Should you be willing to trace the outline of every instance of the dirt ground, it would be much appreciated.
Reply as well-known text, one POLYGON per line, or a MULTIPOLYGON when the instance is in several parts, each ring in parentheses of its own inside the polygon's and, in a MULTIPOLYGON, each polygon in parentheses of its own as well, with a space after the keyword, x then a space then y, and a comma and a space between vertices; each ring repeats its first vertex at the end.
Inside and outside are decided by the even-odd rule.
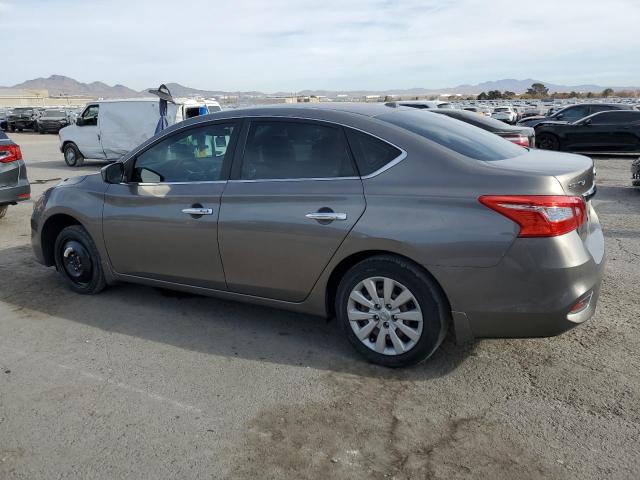
MULTIPOLYGON (((120 285, 93 297, 78 296, 65 288, 54 270, 35 263, 30 247, 30 202, 11 208, 0 222, 0 479, 227 478, 231 479, 330 478, 367 479, 467 478, 504 479, 640 479, 640 191, 630 188, 629 158, 597 158, 599 192, 593 202, 605 228, 608 262, 597 315, 586 324, 556 338, 527 340, 484 340, 458 347, 449 339, 429 362, 406 370, 388 370, 365 364, 338 333, 335 323, 282 311, 195 296, 169 294, 142 286, 120 285)), ((100 168, 96 162, 75 170, 65 166, 54 135, 11 134, 22 147, 32 181, 34 199, 60 179, 100 168)))

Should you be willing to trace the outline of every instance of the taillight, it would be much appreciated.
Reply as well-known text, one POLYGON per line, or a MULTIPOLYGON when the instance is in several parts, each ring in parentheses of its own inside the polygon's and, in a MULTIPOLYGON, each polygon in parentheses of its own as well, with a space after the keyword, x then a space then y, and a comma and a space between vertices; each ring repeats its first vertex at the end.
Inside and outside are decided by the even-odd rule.
POLYGON ((586 221, 586 202, 581 196, 516 196, 510 195, 504 196, 486 195, 478 198, 481 203, 510 219, 520 225, 519 237, 549 237, 561 235, 577 229, 586 221))
POLYGON ((511 142, 524 147, 529 147, 530 145, 529 139, 527 136, 523 135, 510 135, 502 137, 507 140, 512 141, 511 142))
POLYGON ((20 148, 18 145, 5 145, 0 147, 0 163, 8 163, 22 159, 22 156, 20 148))

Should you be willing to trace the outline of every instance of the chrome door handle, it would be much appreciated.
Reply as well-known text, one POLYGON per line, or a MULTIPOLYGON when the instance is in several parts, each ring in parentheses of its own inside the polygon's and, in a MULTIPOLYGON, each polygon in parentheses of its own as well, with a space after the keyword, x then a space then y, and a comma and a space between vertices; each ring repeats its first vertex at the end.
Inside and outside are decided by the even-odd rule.
POLYGON ((305 215, 306 218, 315 220, 324 221, 347 220, 347 213, 325 212, 315 212, 313 213, 309 213, 305 215))
POLYGON ((212 215, 213 213, 213 209, 207 208, 186 208, 181 210, 183 214, 194 215, 212 215))

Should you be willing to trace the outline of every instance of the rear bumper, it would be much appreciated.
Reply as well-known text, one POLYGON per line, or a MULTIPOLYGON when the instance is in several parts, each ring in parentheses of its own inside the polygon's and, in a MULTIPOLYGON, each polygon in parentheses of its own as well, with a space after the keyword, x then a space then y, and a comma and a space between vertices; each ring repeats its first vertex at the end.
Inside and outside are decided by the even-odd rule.
POLYGON ((17 184, 7 187, 0 187, 0 205, 10 204, 14 204, 21 201, 28 200, 30 195, 30 186, 28 180, 21 179, 17 184))
POLYGON ((459 341, 471 338, 519 338, 556 336, 590 319, 595 311, 605 264, 604 237, 596 214, 591 208, 591 219, 582 236, 574 231, 562 236, 542 239, 532 238, 520 238, 516 240, 500 263, 494 267, 482 268, 431 269, 447 293, 453 310, 457 336, 459 341), (577 301, 591 293, 591 299, 587 307, 578 313, 569 313, 577 301))

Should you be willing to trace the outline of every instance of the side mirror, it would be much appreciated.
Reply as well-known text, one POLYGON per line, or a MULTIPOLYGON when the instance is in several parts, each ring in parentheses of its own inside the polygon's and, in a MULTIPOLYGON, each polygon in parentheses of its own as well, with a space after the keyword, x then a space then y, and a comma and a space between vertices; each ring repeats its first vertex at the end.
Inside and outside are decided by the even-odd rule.
POLYGON ((81 126, 85 125, 84 124, 84 119, 83 121, 82 117, 78 117, 76 120, 76 125, 81 126))
POLYGON ((122 182, 124 177, 124 163, 117 162, 107 165, 101 169, 101 175, 104 182, 110 184, 117 184, 122 182))

